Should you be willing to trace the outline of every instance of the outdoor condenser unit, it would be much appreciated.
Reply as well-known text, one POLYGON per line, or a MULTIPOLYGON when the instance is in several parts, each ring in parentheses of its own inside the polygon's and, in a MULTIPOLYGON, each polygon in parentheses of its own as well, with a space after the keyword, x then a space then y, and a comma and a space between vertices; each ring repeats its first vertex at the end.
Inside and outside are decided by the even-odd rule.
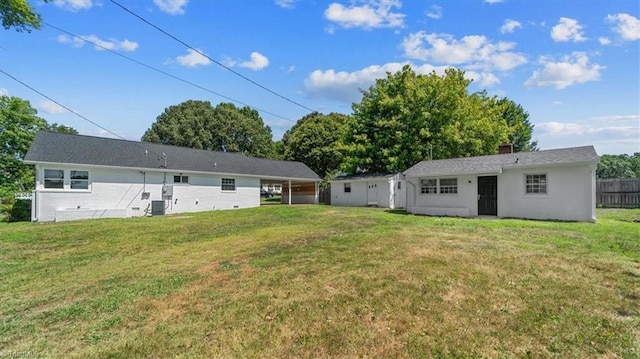
POLYGON ((165 213, 165 201, 157 201, 157 200, 151 202, 151 211, 153 216, 160 215, 164 215, 165 213))

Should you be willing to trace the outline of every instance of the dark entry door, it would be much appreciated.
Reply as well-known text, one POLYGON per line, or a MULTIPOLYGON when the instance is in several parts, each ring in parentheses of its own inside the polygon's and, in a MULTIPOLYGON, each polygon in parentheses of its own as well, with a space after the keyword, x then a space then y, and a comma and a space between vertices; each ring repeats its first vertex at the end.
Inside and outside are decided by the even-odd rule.
POLYGON ((478 177, 478 215, 497 215, 497 176, 485 176, 483 177, 478 177))

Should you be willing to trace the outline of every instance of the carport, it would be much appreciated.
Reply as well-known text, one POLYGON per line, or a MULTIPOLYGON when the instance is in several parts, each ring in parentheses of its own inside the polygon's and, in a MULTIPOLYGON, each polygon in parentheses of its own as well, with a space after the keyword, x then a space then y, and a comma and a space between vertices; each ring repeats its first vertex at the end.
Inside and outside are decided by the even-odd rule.
POLYGON ((265 185, 281 185, 281 204, 317 204, 319 201, 319 183, 320 179, 302 178, 261 178, 261 189, 265 185))

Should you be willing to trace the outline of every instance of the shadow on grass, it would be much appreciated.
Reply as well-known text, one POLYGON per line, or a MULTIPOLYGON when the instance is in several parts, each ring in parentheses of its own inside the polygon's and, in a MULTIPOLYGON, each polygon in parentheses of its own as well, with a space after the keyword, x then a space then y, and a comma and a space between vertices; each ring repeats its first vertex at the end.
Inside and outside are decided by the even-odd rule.
POLYGON ((404 209, 389 209, 384 211, 391 214, 404 215, 408 215, 409 213, 404 209))

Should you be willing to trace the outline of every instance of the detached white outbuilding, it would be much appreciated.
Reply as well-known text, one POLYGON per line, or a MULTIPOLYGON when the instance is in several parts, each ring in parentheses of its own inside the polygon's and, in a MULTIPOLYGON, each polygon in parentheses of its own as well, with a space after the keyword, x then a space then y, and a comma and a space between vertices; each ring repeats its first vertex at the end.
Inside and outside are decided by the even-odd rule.
POLYGON ((422 161, 404 172, 407 182, 407 212, 418 214, 470 217, 487 215, 501 217, 594 222, 596 218, 596 170, 599 159, 593 146, 581 147, 452 159, 428 161, 422 161))
POLYGON ((339 176, 330 181, 331 187, 331 205, 344 206, 372 206, 383 207, 393 209, 404 208, 406 197, 406 185, 404 175, 397 173, 395 174, 367 174, 348 176, 339 176))
POLYGON ((260 191, 262 183, 279 183, 287 197, 285 203, 318 203, 318 175, 301 162, 271 160, 251 157, 238 153, 229 153, 114 139, 47 132, 38 132, 23 162, 35 165, 36 187, 32 197, 32 221, 59 221, 94 218, 127 217, 244 208, 261 206, 260 191))

